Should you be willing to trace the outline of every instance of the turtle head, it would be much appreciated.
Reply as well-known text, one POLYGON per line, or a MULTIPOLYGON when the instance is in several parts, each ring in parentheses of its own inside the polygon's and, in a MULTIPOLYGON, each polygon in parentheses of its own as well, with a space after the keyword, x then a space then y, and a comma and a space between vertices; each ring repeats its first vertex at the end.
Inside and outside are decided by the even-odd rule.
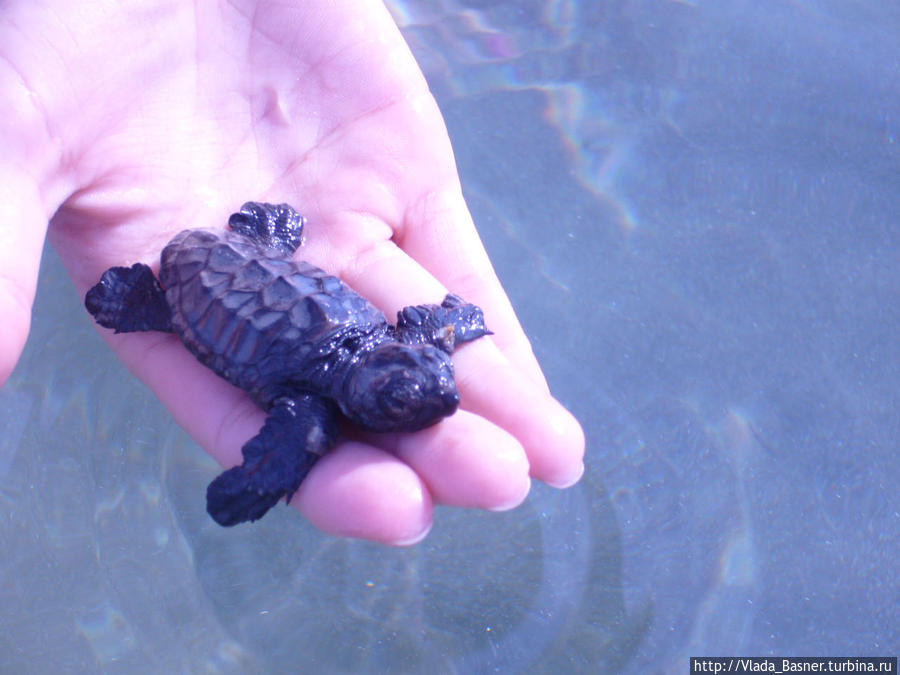
POLYGON ((354 423, 365 429, 382 432, 397 431, 412 431, 424 428, 455 412, 459 399, 454 380, 453 366, 449 355, 429 344, 411 345, 400 343, 385 343, 376 347, 365 355, 344 384, 343 411, 354 423))

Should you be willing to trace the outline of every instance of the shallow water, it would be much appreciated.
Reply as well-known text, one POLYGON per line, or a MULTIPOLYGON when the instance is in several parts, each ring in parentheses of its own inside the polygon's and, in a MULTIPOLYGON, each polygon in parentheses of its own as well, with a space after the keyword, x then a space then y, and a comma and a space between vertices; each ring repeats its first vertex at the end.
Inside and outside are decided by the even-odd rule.
POLYGON ((690 654, 895 655, 900 649, 898 462, 900 277, 896 184, 900 12, 888 3, 729 1, 574 2, 411 1, 390 3, 445 113, 470 208, 557 396, 583 421, 588 439, 587 475, 577 488, 562 492, 536 485, 526 504, 506 515, 440 509, 430 538, 408 551, 323 537, 285 508, 252 527, 222 531, 205 514, 202 495, 217 467, 169 421, 161 406, 117 364, 96 335, 51 251, 45 257, 32 336, 22 363, 0 396, 0 547, 4 552, 0 590, 0 672, 325 671, 442 671, 685 672, 690 654))

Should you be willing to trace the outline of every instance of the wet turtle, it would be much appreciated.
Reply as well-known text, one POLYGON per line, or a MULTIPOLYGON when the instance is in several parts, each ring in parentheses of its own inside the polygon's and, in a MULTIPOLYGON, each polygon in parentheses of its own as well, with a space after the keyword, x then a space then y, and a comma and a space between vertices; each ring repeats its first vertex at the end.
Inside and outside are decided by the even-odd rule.
POLYGON ((246 392, 269 415, 259 434, 242 446, 243 464, 223 472, 207 488, 207 511, 223 527, 260 518, 284 496, 289 500, 317 459, 334 446, 341 414, 360 428, 382 432, 420 430, 455 412, 459 401, 450 354, 457 345, 488 334, 481 309, 449 294, 440 305, 419 305, 401 309, 396 326, 389 325, 383 313, 337 278, 291 256, 301 243, 305 221, 290 205, 249 202, 229 218, 230 230, 190 229, 177 234, 162 251, 159 282, 146 264, 110 268, 86 294, 85 305, 98 323, 117 332, 173 331, 202 363, 246 392))

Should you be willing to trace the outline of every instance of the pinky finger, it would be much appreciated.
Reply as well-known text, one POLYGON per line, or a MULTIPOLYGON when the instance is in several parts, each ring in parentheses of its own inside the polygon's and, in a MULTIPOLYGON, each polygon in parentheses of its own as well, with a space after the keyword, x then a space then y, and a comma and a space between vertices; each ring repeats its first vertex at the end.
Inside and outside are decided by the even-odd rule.
POLYGON ((408 546, 421 541, 431 529, 433 513, 431 494, 416 473, 408 466, 384 451, 356 441, 348 441, 341 444, 318 461, 314 469, 301 485, 291 504, 296 507, 319 529, 333 535, 366 539, 397 546, 408 546))

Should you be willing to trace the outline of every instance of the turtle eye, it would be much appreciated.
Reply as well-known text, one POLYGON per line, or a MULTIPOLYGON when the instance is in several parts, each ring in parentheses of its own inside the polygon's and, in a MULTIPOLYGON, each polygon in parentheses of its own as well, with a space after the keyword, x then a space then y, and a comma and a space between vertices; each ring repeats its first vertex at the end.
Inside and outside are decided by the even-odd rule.
POLYGON ((393 418, 401 418, 409 414, 415 402, 421 398, 421 387, 418 382, 404 375, 399 377, 391 378, 381 395, 379 403, 383 412, 393 418))

